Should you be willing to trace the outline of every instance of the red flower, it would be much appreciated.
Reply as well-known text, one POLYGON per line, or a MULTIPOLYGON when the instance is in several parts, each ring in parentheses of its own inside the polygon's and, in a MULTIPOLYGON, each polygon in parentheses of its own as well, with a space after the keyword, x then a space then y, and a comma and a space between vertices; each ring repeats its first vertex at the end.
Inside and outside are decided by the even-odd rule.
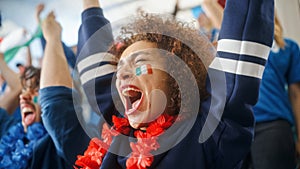
POLYGON ((90 142, 88 149, 86 151, 91 148, 96 148, 97 150, 101 150, 101 153, 106 153, 109 147, 109 145, 101 140, 97 138, 93 138, 90 142))
POLYGON ((140 143, 134 144, 136 143, 130 143, 130 145, 133 151, 131 154, 131 156, 127 159, 126 164, 127 169, 145 169, 151 165, 154 159, 153 155, 149 152, 149 149, 143 147, 143 145, 138 144, 140 143))
POLYGON ((114 136, 118 135, 118 132, 112 129, 109 129, 108 125, 109 124, 105 123, 104 122, 101 136, 103 138, 103 142, 104 142, 109 145, 110 145, 114 136))
POLYGON ((128 135, 129 134, 131 129, 130 128, 130 127, 128 119, 124 118, 121 118, 114 116, 113 115, 112 120, 114 124, 114 128, 116 131, 125 135, 128 135))
POLYGON ((139 131, 141 130, 137 130, 134 132, 134 136, 137 138, 149 138, 153 135, 151 135, 147 132, 139 131))
POLYGON ((79 156, 81 155, 77 156, 78 159, 76 160, 75 165, 80 167, 82 169, 99 169, 100 166, 102 161, 101 162, 92 160, 91 159, 89 156, 79 156))
POLYGON ((99 169, 100 165, 101 167, 102 160, 107 151, 107 150, 109 147, 107 144, 97 138, 93 138, 90 142, 87 150, 84 152, 84 156, 78 155, 76 160, 75 165, 80 167, 84 169, 99 169))
POLYGON ((164 132, 164 129, 161 127, 162 126, 157 123, 155 123, 151 125, 147 128, 147 133, 148 133, 152 136, 157 136, 164 132))
POLYGON ((164 132, 164 130, 169 128, 173 123, 175 118, 175 116, 172 116, 165 114, 160 116, 155 120, 156 121, 152 123, 148 126, 147 130, 147 134, 148 133, 153 136, 157 136, 164 132))
MULTIPOLYGON (((154 158, 150 151, 157 150, 160 146, 157 141, 159 136, 175 122, 176 116, 162 115, 155 120, 155 121, 150 123, 148 127, 145 132, 138 130, 133 133, 137 139, 137 143, 129 143, 132 150, 131 156, 127 159, 126 164, 127 169, 145 169, 150 166, 153 162, 154 158)), ((78 165, 82 169, 98 169, 101 165, 104 157, 112 141, 113 137, 118 135, 120 133, 128 135, 131 129, 129 123, 128 119, 124 118, 119 118, 113 115, 113 121, 114 125, 110 130, 107 124, 103 125, 102 135, 103 141, 96 138, 94 138, 91 140, 87 150, 85 152, 83 157, 79 155, 74 167, 75 169, 78 165)))
POLYGON ((156 119, 156 123, 160 125, 162 128, 166 129, 168 128, 173 124, 176 117, 177 116, 172 116, 167 114, 163 114, 165 115, 162 115, 156 119))
POLYGON ((148 151, 156 150, 160 147, 159 143, 157 141, 158 138, 156 137, 150 137, 152 138, 148 138, 138 139, 138 143, 148 149, 150 150, 148 151))

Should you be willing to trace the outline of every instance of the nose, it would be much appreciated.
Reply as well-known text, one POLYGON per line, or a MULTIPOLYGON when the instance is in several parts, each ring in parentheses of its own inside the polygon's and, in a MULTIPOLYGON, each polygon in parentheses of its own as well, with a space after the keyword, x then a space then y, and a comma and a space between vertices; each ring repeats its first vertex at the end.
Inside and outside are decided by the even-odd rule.
POLYGON ((33 100, 32 99, 31 95, 29 91, 24 91, 26 92, 22 92, 19 97, 21 102, 23 99, 25 101, 33 100))
POLYGON ((133 78, 134 74, 133 76, 133 71, 131 69, 127 68, 122 68, 118 70, 117 74, 117 78, 120 80, 127 80, 133 78))

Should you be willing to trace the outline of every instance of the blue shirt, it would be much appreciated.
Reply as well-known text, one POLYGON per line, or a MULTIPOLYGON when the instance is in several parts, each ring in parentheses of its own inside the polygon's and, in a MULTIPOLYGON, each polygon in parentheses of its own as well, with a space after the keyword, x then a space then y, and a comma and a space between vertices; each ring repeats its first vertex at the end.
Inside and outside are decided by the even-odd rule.
POLYGON ((279 119, 283 119, 288 121, 292 124, 294 124, 293 115, 288 95, 287 86, 300 81, 300 57, 299 53, 300 53, 298 45, 293 41, 288 39, 284 39, 286 44, 284 49, 274 48, 273 49, 268 59, 263 76, 263 79, 260 88, 258 101, 254 108, 254 112, 256 120, 256 122, 263 122, 275 120, 279 119))

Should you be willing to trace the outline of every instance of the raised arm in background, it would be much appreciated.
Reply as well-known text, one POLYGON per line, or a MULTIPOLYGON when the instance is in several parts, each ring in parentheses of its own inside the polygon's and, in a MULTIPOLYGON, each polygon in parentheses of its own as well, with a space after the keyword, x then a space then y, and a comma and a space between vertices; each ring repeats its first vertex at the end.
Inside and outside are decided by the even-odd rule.
POLYGON ((205 13, 206 14, 209 19, 210 17, 210 19, 212 23, 215 28, 220 29, 221 27, 222 22, 223 18, 223 14, 224 10, 222 6, 218 3, 218 0, 203 0, 201 4, 205 13))
POLYGON ((26 60, 25 65, 27 67, 32 65, 32 56, 30 46, 26 46, 27 52, 26 60))
MULTIPOLYGON (((61 41, 63 49, 64 52, 69 66, 72 68, 74 68, 76 59, 75 56, 75 54, 71 48, 67 46, 64 42, 61 41)), ((42 19, 40 18, 40 14, 41 14, 45 7, 46 6, 42 3, 36 6, 36 10, 35 15, 37 23, 40 24, 42 23, 42 19)), ((43 50, 45 50, 46 42, 45 38, 44 37, 42 33, 42 37, 41 35, 40 39, 43 50)))
POLYGON ((90 139, 86 134, 80 124, 75 111, 81 111, 81 107, 73 102, 73 95, 76 91, 72 91, 72 82, 71 73, 69 70, 67 62, 63 49, 61 41, 61 33, 62 29, 59 23, 55 19, 54 13, 52 11, 43 22, 42 27, 43 33, 47 42, 46 44, 42 66, 40 86, 40 96, 39 98, 42 110, 42 119, 45 127, 55 145, 58 154, 71 166, 74 164, 77 154, 81 153, 87 145, 90 139))
POLYGON ((6 110, 9 114, 12 114, 17 107, 19 103, 19 97, 18 97, 20 93, 22 88, 19 76, 20 75, 16 73, 11 70, 8 66, 4 60, 4 56, 1 52, 0 54, 0 72, 7 84, 6 88, 3 94, 3 95, 0 96, 0 107, 1 107, 6 110))
POLYGON ((43 22, 43 31, 47 44, 45 48, 44 56, 42 66, 40 86, 41 89, 46 87, 53 86, 63 86, 67 87, 72 88, 72 80, 70 74, 70 72, 68 68, 66 59, 61 42, 61 31, 62 29, 60 25, 55 21, 55 17, 53 12, 52 12, 48 15, 47 20, 47 22, 43 22))

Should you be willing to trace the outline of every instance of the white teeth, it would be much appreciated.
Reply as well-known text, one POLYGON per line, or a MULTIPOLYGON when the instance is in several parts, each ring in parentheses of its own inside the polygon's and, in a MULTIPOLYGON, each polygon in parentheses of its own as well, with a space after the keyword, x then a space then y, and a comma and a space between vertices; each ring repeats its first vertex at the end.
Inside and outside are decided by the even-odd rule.
POLYGON ((26 107, 22 109, 22 112, 25 113, 29 112, 33 112, 34 111, 30 108, 26 107))
POLYGON ((134 88, 131 88, 129 87, 122 90, 122 95, 130 97, 131 95, 129 93, 130 91, 141 92, 141 91, 134 88))

